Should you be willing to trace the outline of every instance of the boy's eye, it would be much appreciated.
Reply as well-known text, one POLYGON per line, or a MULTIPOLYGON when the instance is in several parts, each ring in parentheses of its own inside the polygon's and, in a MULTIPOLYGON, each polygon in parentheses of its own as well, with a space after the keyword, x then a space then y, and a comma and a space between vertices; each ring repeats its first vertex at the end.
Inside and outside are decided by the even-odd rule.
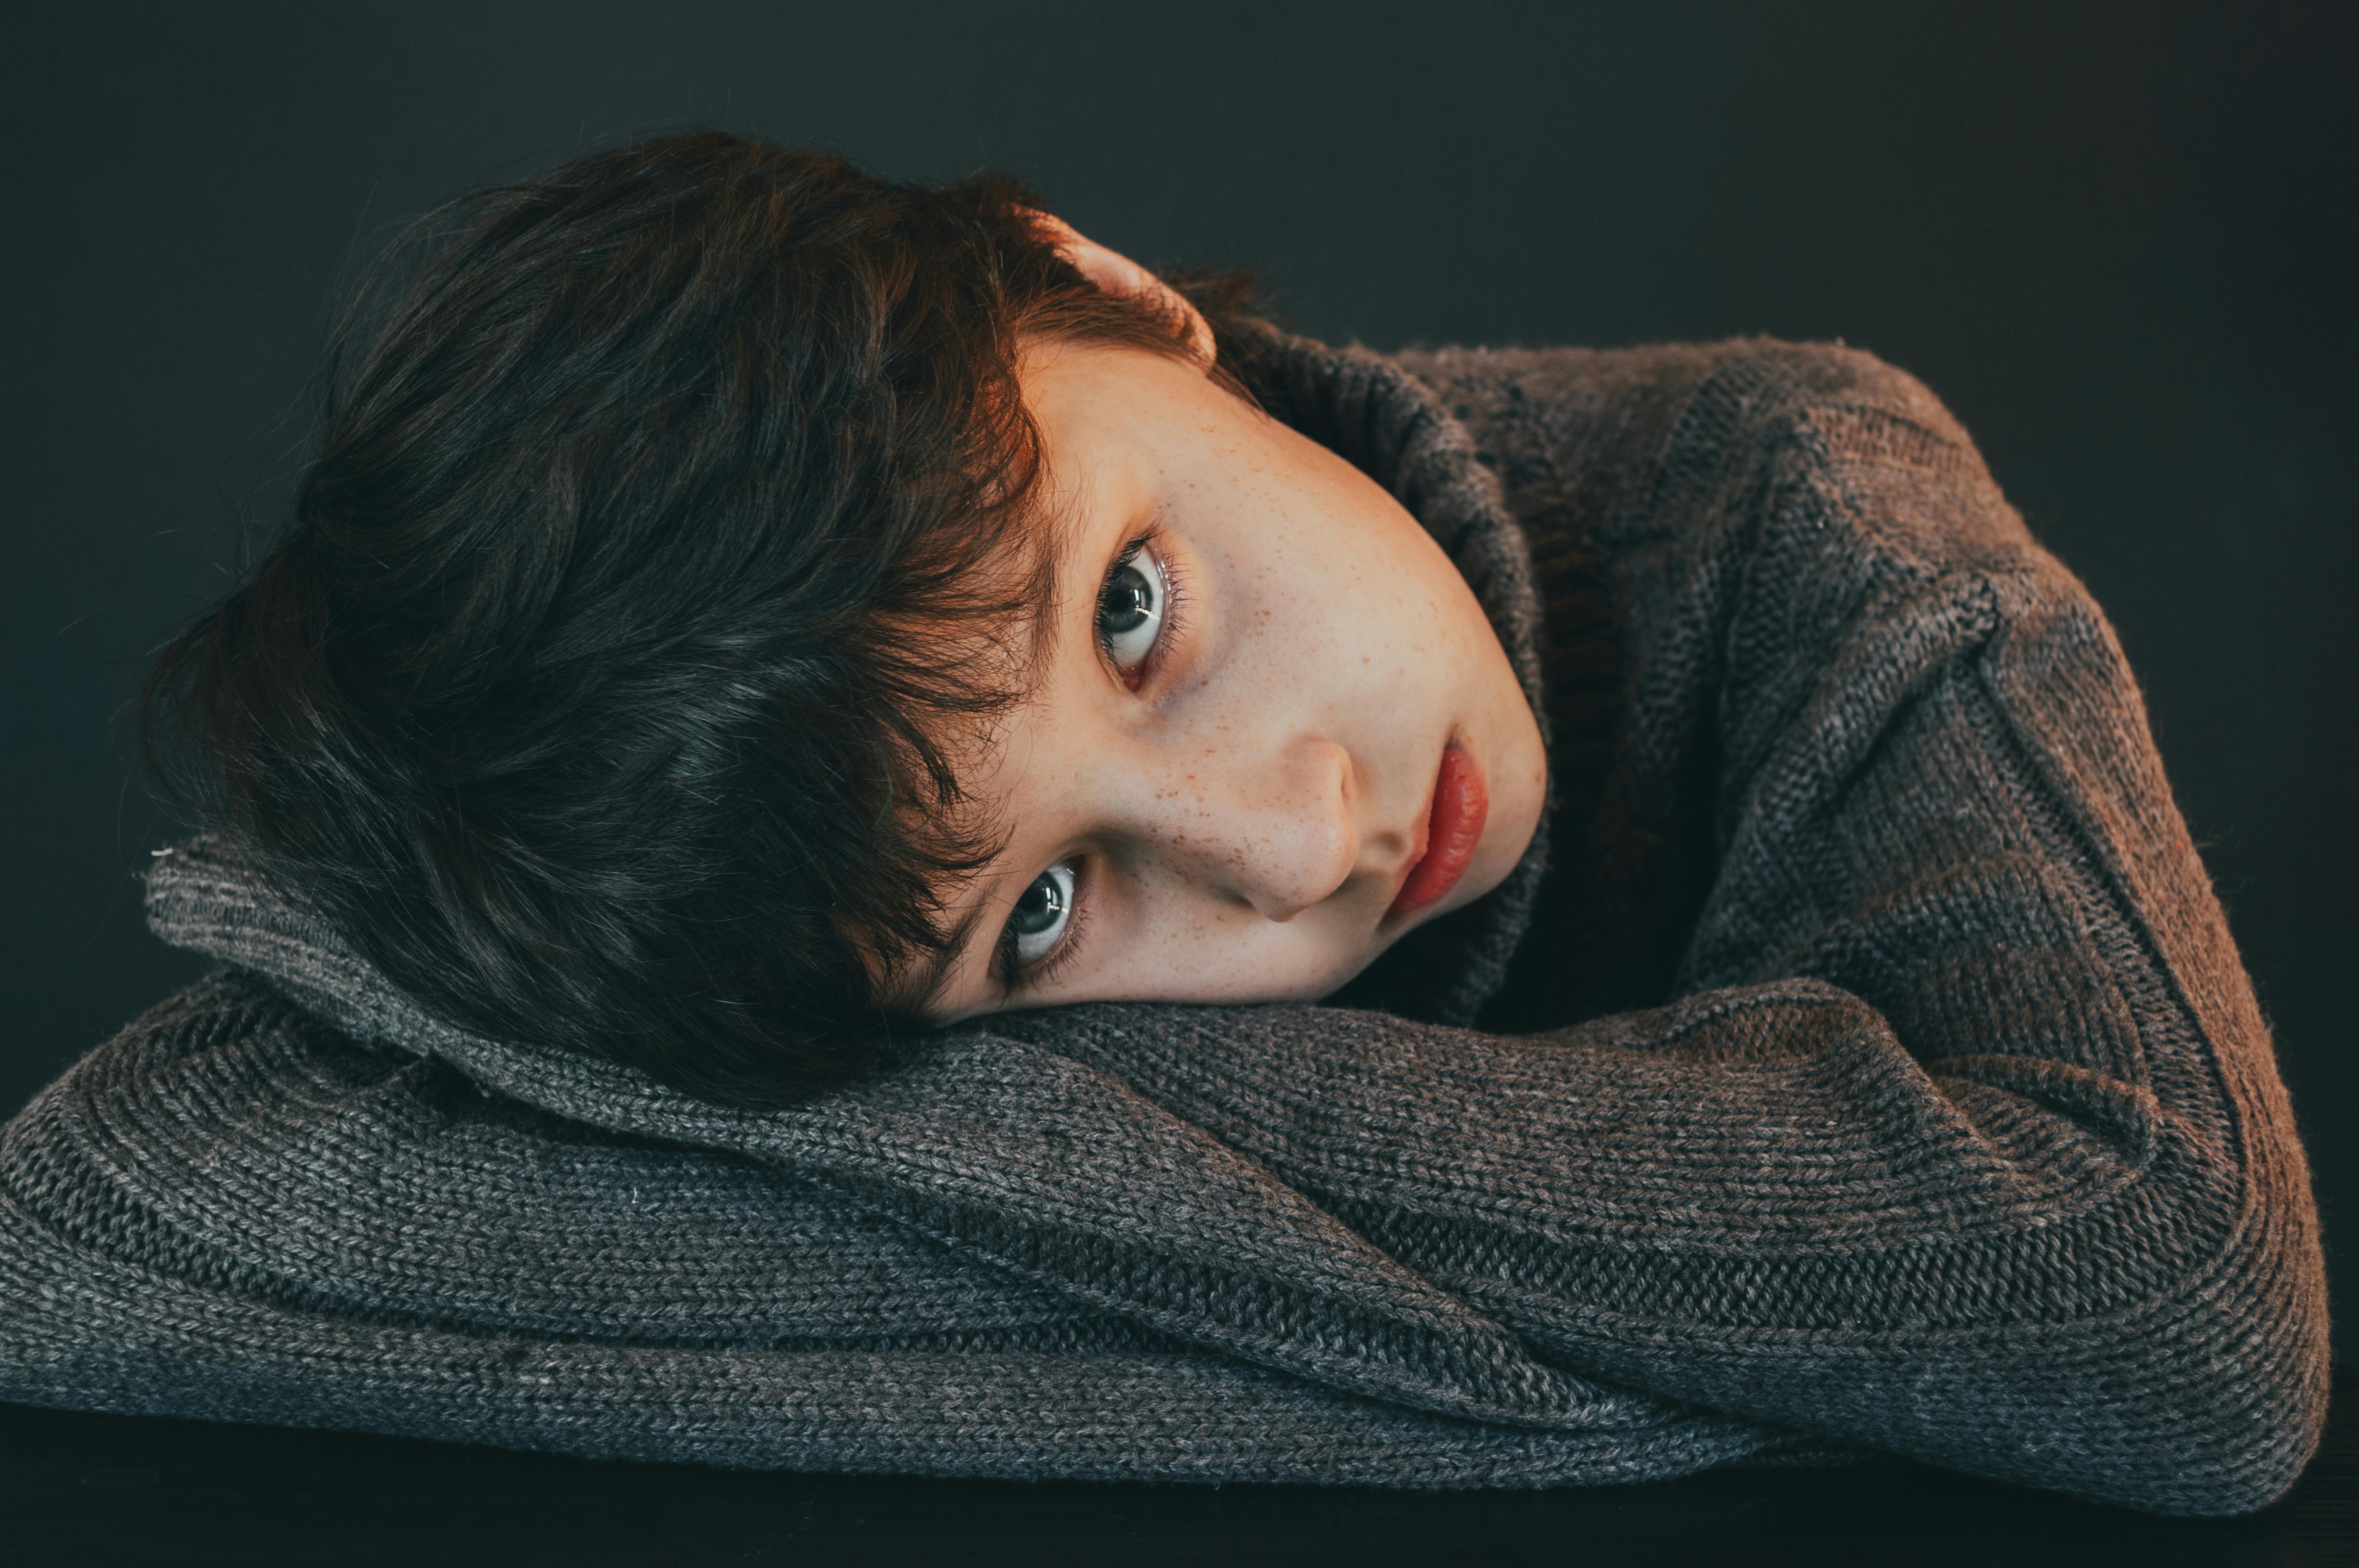
POLYGON ((1115 566, 1102 589, 1097 620, 1099 637, 1106 654, 1117 668, 1126 673, 1139 669, 1154 648, 1165 619, 1168 587, 1162 567, 1151 553, 1135 546, 1115 566))
POLYGON ((1016 903, 1008 921, 1016 963, 1019 968, 1027 966, 1055 950, 1071 919, 1076 878, 1071 863, 1060 862, 1049 868, 1028 886, 1016 903))

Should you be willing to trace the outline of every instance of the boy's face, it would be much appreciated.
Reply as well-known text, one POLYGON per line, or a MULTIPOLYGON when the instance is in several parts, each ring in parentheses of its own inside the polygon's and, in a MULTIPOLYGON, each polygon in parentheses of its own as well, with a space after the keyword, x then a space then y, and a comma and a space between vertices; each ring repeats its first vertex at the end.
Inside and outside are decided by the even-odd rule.
POLYGON ((966 936, 920 1011, 936 1019, 1093 1000, 1239 1001, 1317 999, 1343 985, 1408 929, 1480 897, 1508 875, 1537 830, 1547 770, 1537 724, 1495 633, 1459 572, 1416 520, 1364 473, 1315 442, 1245 406, 1187 362, 1125 348, 1048 343, 1027 356, 1020 381, 1044 440, 1058 591, 1035 685, 961 783, 1008 835, 1000 856, 951 901, 966 936))

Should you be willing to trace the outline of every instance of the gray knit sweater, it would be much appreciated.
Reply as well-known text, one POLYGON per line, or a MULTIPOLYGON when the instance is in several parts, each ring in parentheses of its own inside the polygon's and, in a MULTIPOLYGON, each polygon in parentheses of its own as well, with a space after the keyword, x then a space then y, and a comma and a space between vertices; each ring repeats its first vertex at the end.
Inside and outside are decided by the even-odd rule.
POLYGON ((0 1133, 0 1399, 734 1465, 965 1475, 1523 1486, 1625 1480, 1876 1450, 2159 1511, 2237 1512, 2278 1496, 2314 1448, 2327 1390, 2323 1281, 2306 1166, 2252 992, 2162 774, 2120 649, 2087 593, 2031 541, 1949 414, 1916 382, 1856 351, 1777 345, 1375 356, 1272 341, 1250 357, 1265 402, 1387 483, 1454 554, 1528 678, 1546 665, 1558 790, 1552 872, 1537 849, 1502 891, 1417 938, 1353 996, 1390 1008, 1093 1006, 994 1019, 937 1035, 897 1068, 781 1114, 723 1110, 564 1051, 473 1039, 428 1018, 215 844, 166 855, 149 881, 156 929, 223 965, 72 1068, 0 1133))

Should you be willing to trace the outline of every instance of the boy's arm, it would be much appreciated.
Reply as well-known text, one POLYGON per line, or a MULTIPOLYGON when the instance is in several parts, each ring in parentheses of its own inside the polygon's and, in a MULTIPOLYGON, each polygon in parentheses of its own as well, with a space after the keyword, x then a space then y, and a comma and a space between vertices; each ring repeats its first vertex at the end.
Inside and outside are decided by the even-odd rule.
MULTIPOLYGON (((701 1159, 714 1150, 832 1185, 984 1277, 1040 1288, 1077 1322, 1119 1318, 1177 1355, 1201 1352, 1455 1422, 1469 1442, 1512 1431, 1571 1444, 1560 1475, 1597 1479, 1715 1463, 1804 1428, 1983 1473, 2171 1512, 2236 1512, 2281 1493, 2314 1445, 2326 1388, 2323 1287, 2306 1172, 2252 995, 2164 782, 2119 650, 2079 585, 2033 546, 1954 427, 1921 388, 1859 354, 1750 346, 1579 359, 1565 397, 1491 378, 1556 432, 1624 620, 1628 719, 1614 789, 1702 769, 1718 815, 1699 830, 1713 873, 1671 1006, 1516 1040, 1338 1009, 1101 1006, 993 1018, 928 1038, 902 1070, 772 1114, 718 1108, 585 1054, 477 1040, 422 1014, 215 845, 184 846, 149 878, 150 919, 167 938, 237 966, 392 1060, 441 1056, 489 1094, 701 1159), (1731 1411, 1701 1448, 1672 1429, 1731 1411)), ((172 1054, 143 1026, 37 1101, 71 1126, 19 1116, 0 1156, 114 1161, 110 1181, 254 1279, 295 1281, 298 1300, 350 1301, 377 1243, 325 1250, 320 1222, 445 1140, 430 1075, 402 1068, 345 1094, 306 1056, 223 1026, 172 1054)), ((462 1248, 489 1303, 543 1275, 544 1162, 533 1148, 457 1222, 473 1236, 513 1208, 515 1251, 462 1248)), ((1511 498, 1547 488, 1547 463, 1499 438, 1511 498)), ((18 1294, 24 1312, 82 1322, 111 1299, 18 1294)), ((392 1211, 444 1184, 401 1178, 378 1194, 392 1211)), ((111 1206, 93 1254, 130 1246, 111 1206)), ((451 1145, 455 1171, 482 1173, 480 1152, 451 1145)))
POLYGON ((1644 606, 1632 676, 1642 729, 1650 690, 1678 696, 1680 662, 1707 674, 1701 722, 1719 760, 1716 879, 1686 956, 1680 1002, 1517 1040, 1321 1009, 1076 1009, 993 1024, 1100 1067, 1266 1165, 1396 1259, 1576 1368, 1653 1393, 1984 1473, 2180 1511, 2235 1511, 2275 1498, 2314 1447, 2327 1385, 2323 1282, 2306 1167, 2257 1008, 2163 776, 2122 654, 2086 591, 2033 544, 1930 395, 1862 355, 1797 357, 1782 388, 1742 385, 1753 426, 1730 470, 1696 482, 1719 499, 1671 528, 1658 512, 1608 537, 1626 600, 1644 606))

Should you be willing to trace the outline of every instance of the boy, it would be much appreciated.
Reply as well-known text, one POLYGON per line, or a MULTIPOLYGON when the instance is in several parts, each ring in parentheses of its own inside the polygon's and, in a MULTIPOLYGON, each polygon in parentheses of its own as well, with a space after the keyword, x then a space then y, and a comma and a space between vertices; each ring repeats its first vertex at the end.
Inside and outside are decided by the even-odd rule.
POLYGON ((1863 354, 1781 345, 1369 356, 1284 338, 1212 281, 1179 298, 997 187, 890 188, 828 160, 714 136, 647 144, 485 199, 447 237, 334 395, 289 537, 167 657, 155 689, 178 772, 221 833, 165 857, 150 884, 158 929, 232 966, 103 1047, 13 1122, 0 1153, 0 1386, 10 1397, 734 1462, 991 1474, 1546 1485, 1877 1449, 2169 1512, 2240 1511, 2281 1493, 2315 1444, 2325 1390, 2322 1282, 2305 1167, 2257 1013, 2102 616, 2027 535, 1930 394, 1863 354))

